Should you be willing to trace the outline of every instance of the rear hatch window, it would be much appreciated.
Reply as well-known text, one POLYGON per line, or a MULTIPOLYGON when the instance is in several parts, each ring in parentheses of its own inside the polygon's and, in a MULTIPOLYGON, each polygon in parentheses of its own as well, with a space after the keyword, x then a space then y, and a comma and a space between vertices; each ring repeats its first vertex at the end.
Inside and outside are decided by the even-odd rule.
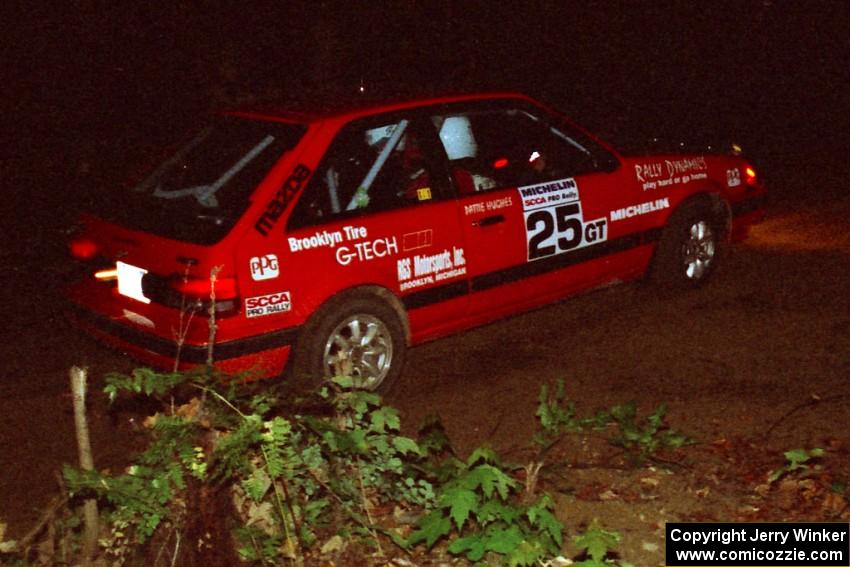
POLYGON ((300 141, 306 130, 305 125, 255 120, 237 117, 222 117, 192 135, 163 161, 146 174, 136 177, 142 180, 119 191, 112 191, 99 203, 98 212, 107 219, 128 227, 183 241, 199 244, 212 244, 225 236, 248 207, 252 193, 274 164, 300 141))

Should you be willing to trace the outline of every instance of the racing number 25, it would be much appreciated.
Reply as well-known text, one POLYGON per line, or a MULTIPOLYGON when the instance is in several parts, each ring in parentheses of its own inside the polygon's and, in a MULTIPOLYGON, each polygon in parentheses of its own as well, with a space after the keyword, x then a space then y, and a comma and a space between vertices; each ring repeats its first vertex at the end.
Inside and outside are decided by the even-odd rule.
POLYGON ((559 252, 565 252, 579 246, 582 240, 582 223, 580 217, 580 207, 576 202, 551 208, 540 209, 529 214, 526 220, 526 228, 530 237, 528 242, 529 250, 529 260, 551 255, 559 252), (557 229, 558 237, 554 243, 545 244, 555 232, 557 229))

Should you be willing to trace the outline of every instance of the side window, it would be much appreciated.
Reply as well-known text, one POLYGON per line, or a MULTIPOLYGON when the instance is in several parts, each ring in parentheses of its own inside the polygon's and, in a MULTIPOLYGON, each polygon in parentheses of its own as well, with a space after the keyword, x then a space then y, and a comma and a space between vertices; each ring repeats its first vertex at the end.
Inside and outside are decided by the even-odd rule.
POLYGON ((444 148, 456 186, 461 194, 468 194, 497 188, 535 184, 599 170, 596 144, 591 145, 583 136, 553 126, 523 109, 498 109, 431 116, 444 148))
POLYGON ((395 121, 352 125, 342 131, 331 145, 320 167, 299 201, 291 222, 291 226, 304 226, 343 216, 355 216, 362 213, 393 209, 430 201, 435 198, 432 182, 433 177, 426 155, 421 133, 410 119, 400 119, 395 121))

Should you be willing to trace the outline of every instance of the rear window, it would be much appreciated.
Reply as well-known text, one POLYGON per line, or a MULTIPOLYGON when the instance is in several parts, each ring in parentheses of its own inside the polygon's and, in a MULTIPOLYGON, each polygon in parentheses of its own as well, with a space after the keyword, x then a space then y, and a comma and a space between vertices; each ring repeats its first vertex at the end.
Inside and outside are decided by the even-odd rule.
POLYGON ((306 130, 306 126, 232 117, 222 117, 194 134, 166 159, 148 173, 138 177, 141 181, 113 193, 102 203, 101 214, 108 219, 129 227, 154 233, 166 237, 199 244, 211 244, 223 238, 250 204, 250 195, 282 155, 296 145, 306 130))

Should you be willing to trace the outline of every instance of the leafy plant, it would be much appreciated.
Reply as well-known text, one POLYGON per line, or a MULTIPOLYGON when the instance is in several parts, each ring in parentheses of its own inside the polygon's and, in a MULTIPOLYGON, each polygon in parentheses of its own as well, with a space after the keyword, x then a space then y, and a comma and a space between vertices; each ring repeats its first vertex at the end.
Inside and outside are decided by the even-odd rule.
POLYGON ((234 532, 242 559, 263 563, 300 556, 318 540, 317 531, 329 528, 346 529, 371 539, 380 549, 379 532, 403 544, 398 534, 377 527, 372 512, 376 505, 387 502, 427 509, 435 504, 434 488, 417 464, 425 455, 414 440, 399 434, 400 422, 397 410, 384 406, 376 394, 350 390, 351 379, 338 378, 320 393, 331 411, 328 415, 275 415, 281 401, 267 391, 252 395, 208 372, 194 374, 159 373, 143 368, 129 375, 109 374, 105 391, 113 402, 124 394, 149 396, 161 400, 166 411, 145 420, 151 431, 151 444, 123 474, 111 475, 65 467, 65 478, 73 495, 97 495, 106 506, 105 519, 113 534, 102 543, 116 561, 128 559, 131 548, 146 545, 160 528, 178 534, 185 530, 189 505, 186 497, 190 481, 212 490, 223 485, 233 493, 234 512, 241 523, 234 532), (196 394, 181 405, 173 405, 179 390, 196 394))
POLYGON ((104 391, 110 402, 114 402, 118 397, 119 393, 124 392, 134 394, 142 394, 146 396, 161 396, 172 391, 179 385, 190 379, 190 374, 177 372, 167 373, 160 373, 147 368, 136 368, 129 375, 118 373, 107 374, 104 391))
POLYGON ((616 426, 616 431, 608 437, 608 442, 624 449, 633 460, 640 462, 652 457, 660 450, 666 448, 678 448, 696 441, 669 427, 665 422, 666 406, 662 404, 651 414, 643 418, 639 416, 635 404, 616 405, 607 410, 600 410, 588 417, 580 417, 576 415, 575 403, 566 398, 563 381, 558 380, 553 391, 546 384, 541 388, 536 415, 540 426, 535 436, 535 442, 541 447, 540 458, 554 446, 565 434, 584 433, 590 430, 603 431, 610 426, 616 426))
POLYGON ((603 529, 595 520, 586 532, 573 537, 573 543, 582 550, 586 558, 580 561, 573 563, 576 567, 609 567, 620 564, 624 567, 628 564, 620 563, 611 558, 611 553, 619 543, 621 538, 619 533, 603 529))
POLYGON ((554 503, 549 495, 543 495, 530 505, 517 502, 519 483, 504 471, 495 453, 488 449, 476 449, 464 462, 451 456, 440 470, 447 478, 440 484, 436 508, 420 519, 417 529, 407 541, 411 546, 423 541, 429 550, 440 540, 446 537, 453 537, 447 549, 451 554, 464 555, 471 561, 480 561, 488 551, 502 556, 508 565, 532 565, 545 556, 557 554, 561 548, 563 527, 553 514, 554 503))
POLYGON ((657 407, 655 411, 642 419, 638 415, 635 404, 631 403, 612 407, 610 411, 611 420, 618 426, 618 434, 611 438, 611 442, 615 445, 623 447, 635 460, 642 461, 653 456, 658 450, 666 448, 678 448, 695 442, 694 440, 671 428, 665 422, 666 407, 663 403, 657 407))
POLYGON ((579 418, 576 414, 575 402, 567 399, 563 380, 557 380, 554 389, 550 389, 549 385, 545 384, 541 387, 538 399, 538 407, 535 414, 538 419, 539 428, 534 437, 534 441, 543 448, 540 452, 544 453, 557 443, 564 434, 582 432, 590 429, 603 430, 610 420, 607 412, 601 411, 591 417, 579 418))
POLYGON ((786 461, 785 465, 772 471, 768 477, 768 482, 772 484, 787 474, 800 471, 804 474, 810 470, 810 464, 812 460, 817 459, 825 455, 825 451, 821 448, 815 448, 808 450, 800 448, 787 451, 784 454, 786 461))
POLYGON ((332 392, 325 390, 320 395, 332 401, 337 419, 329 428, 328 423, 308 418, 307 423, 323 435, 325 456, 337 467, 345 468, 353 456, 355 463, 358 483, 383 501, 395 501, 427 507, 433 504, 434 497, 433 486, 424 477, 422 471, 415 466, 425 455, 425 451, 412 439, 399 434, 401 424, 397 409, 383 405, 380 396, 370 392, 352 390, 352 379, 345 377, 338 377, 333 380, 336 390, 332 392))
MULTIPOLYGON (((402 435, 398 411, 385 405, 377 394, 352 389, 352 379, 338 376, 321 389, 311 406, 299 406, 268 387, 259 392, 240 386, 238 379, 215 375, 211 369, 198 373, 162 373, 140 368, 129 375, 109 374, 105 391, 113 402, 125 396, 146 396, 161 403, 161 412, 145 420, 151 442, 120 475, 65 468, 65 477, 72 496, 97 497, 108 532, 101 542, 105 554, 115 564, 129 563, 164 564, 187 562, 190 554, 201 553, 206 544, 201 540, 181 544, 192 534, 216 533, 219 544, 232 542, 232 560, 264 565, 301 562, 320 548, 332 554, 346 545, 358 546, 362 553, 384 555, 388 541, 410 553, 430 551, 441 541, 447 552, 473 562, 484 560, 512 565, 532 565, 560 555, 564 527, 555 515, 553 497, 536 487, 543 456, 523 467, 503 464, 494 450, 479 448, 463 460, 454 452, 439 419, 428 420, 415 439, 402 435), (217 507, 203 500, 211 494, 224 494, 217 507), (233 534, 223 539, 221 529, 233 534)), ((542 428, 536 440, 544 453, 564 433, 606 428, 616 422, 624 432, 630 424, 641 424, 634 412, 613 410, 580 419, 560 384, 552 392, 543 388, 537 414, 542 428)), ((615 535, 596 527, 579 540, 587 547, 589 560, 609 564, 608 552, 616 543, 615 535)), ((663 414, 659 411, 637 427, 634 444, 664 438, 663 414)), ((73 516, 66 529, 74 530, 73 516)))

